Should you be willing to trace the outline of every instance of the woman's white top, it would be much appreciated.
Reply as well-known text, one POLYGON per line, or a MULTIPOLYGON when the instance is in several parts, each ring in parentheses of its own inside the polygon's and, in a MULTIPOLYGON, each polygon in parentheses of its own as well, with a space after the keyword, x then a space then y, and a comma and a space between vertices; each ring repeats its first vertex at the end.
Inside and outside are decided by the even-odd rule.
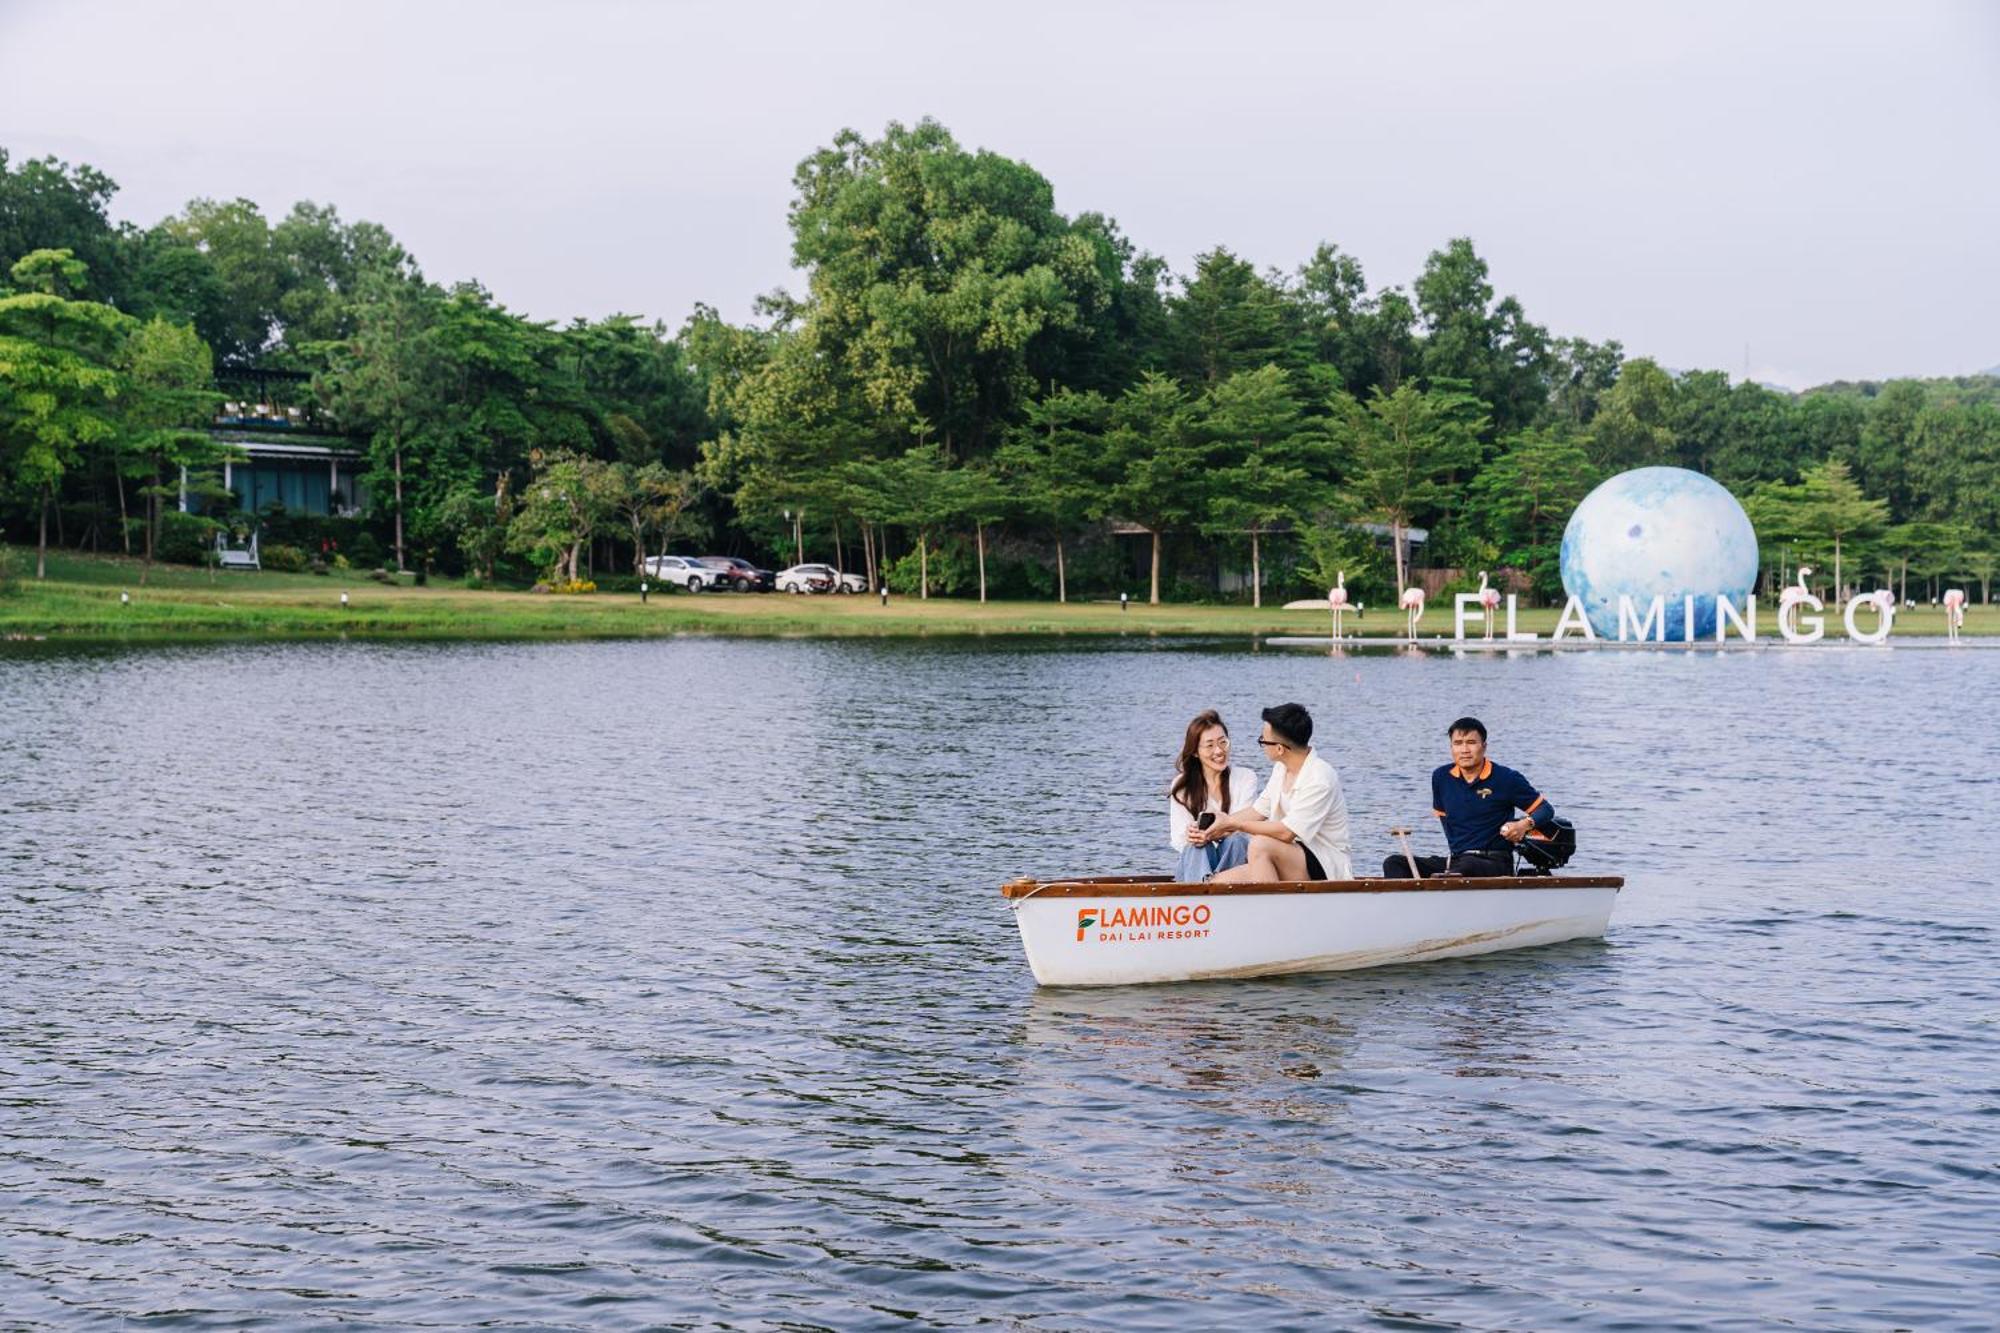
MULTIPOLYGON (((1255 798, 1258 784, 1253 772, 1245 767, 1232 765, 1228 771, 1229 793, 1229 810, 1233 812, 1247 808, 1255 798)), ((1195 821, 1185 805, 1171 794, 1168 799, 1170 819, 1170 846, 1175 852, 1183 851, 1189 846, 1188 834, 1195 821)), ((1219 814, 1223 813, 1211 796, 1204 804, 1204 809, 1219 814)))
POLYGON ((1262 794, 1254 802, 1259 814, 1285 824, 1301 845, 1311 850, 1329 880, 1353 879, 1348 812, 1336 772, 1314 749, 1309 751, 1288 793, 1285 789, 1287 771, 1282 764, 1275 767, 1262 794))

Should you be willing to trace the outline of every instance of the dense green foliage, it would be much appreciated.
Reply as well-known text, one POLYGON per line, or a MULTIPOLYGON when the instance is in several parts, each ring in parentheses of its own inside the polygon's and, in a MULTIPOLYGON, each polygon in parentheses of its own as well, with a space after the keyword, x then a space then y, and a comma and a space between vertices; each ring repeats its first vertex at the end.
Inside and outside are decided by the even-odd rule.
POLYGON ((1989 593, 2000 521, 2000 380, 1834 384, 1799 395, 1625 356, 1619 344, 1555 336, 1500 291, 1470 239, 1448 239, 1405 286, 1370 287, 1358 258, 1325 243, 1293 271, 1260 270, 1219 245, 1177 276, 1100 214, 1062 215, 1051 183, 1027 164, 963 146, 929 120, 869 138, 847 130, 798 165, 790 218, 802 292, 762 297, 757 325, 733 325, 698 307, 676 328, 624 315, 560 325, 520 317, 475 283, 432 283, 384 228, 308 202, 272 223, 250 202, 199 199, 148 229, 109 220, 114 183, 92 167, 0 157, 0 520, 9 536, 179 556, 206 549, 201 520, 161 510, 183 468, 224 522, 233 501, 213 480, 228 451, 203 429, 217 398, 211 378, 256 366, 311 375, 302 403, 367 457, 371 512, 354 531, 308 531, 294 515, 260 514, 266 540, 494 580, 576 581, 634 570, 643 554, 698 542, 779 563, 830 558, 911 592, 1043 596, 1145 589, 1152 599, 1319 591, 1342 573, 1360 600, 1389 600, 1414 572, 1514 567, 1553 597, 1561 530, 1576 502, 1604 475, 1647 463, 1694 467, 1729 485, 1753 511, 1774 580, 1803 561, 1850 585, 1890 580, 1914 597, 1967 577, 1989 593))

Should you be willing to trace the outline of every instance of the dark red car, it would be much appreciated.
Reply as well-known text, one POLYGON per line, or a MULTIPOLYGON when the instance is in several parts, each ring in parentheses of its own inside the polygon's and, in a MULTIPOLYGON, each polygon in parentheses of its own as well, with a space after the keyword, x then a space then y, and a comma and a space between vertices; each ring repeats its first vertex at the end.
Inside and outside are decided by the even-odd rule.
POLYGON ((775 585, 774 571, 762 569, 742 558, 723 556, 699 557, 697 563, 718 572, 716 587, 725 587, 739 592, 773 592, 775 585))

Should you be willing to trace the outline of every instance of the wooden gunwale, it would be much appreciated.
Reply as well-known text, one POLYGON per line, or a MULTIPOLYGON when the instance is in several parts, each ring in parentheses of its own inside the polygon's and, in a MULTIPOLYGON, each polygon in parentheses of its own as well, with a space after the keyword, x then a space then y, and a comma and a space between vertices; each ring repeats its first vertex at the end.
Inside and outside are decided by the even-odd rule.
POLYGON ((1015 880, 1000 886, 1006 899, 1098 897, 1205 897, 1216 896, 1351 893, 1402 893, 1537 889, 1622 889, 1625 880, 1620 876, 1551 876, 1451 877, 1420 880, 1372 878, 1346 880, 1261 883, 1182 883, 1151 876, 1111 876, 1041 882, 1030 879, 1015 880))

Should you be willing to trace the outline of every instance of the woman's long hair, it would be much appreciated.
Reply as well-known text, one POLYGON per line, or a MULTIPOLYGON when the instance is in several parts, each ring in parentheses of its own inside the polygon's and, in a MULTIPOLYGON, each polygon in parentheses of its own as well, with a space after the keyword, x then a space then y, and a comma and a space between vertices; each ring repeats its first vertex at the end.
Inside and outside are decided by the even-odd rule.
MULTIPOLYGON (((1228 730, 1217 711, 1211 709, 1199 713, 1188 726, 1176 765, 1177 773, 1170 786, 1170 795, 1184 805, 1198 821, 1207 799, 1207 776, 1198 754, 1201 737, 1208 729, 1218 727, 1228 736, 1228 730)), ((1229 812, 1230 792, 1230 772, 1226 766, 1221 776, 1220 808, 1223 813, 1229 812)))

